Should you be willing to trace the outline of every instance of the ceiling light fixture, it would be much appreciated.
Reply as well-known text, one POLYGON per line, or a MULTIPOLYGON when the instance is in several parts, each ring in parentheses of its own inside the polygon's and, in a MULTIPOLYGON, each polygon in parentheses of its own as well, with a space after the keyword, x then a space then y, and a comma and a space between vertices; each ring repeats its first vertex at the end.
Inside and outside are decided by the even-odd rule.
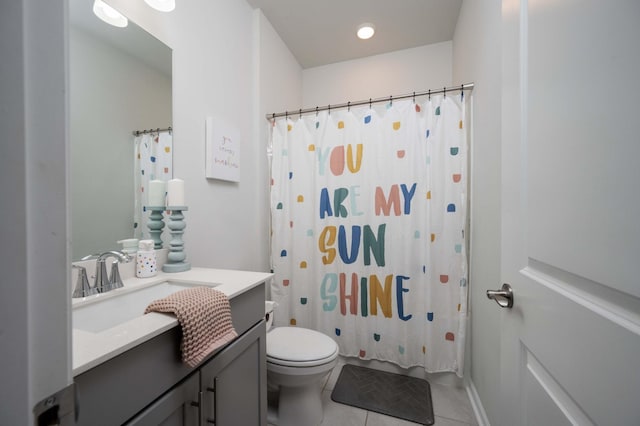
POLYGON ((105 3, 101 0, 94 0, 93 10, 94 14, 103 21, 111 25, 118 27, 126 27, 128 24, 128 19, 123 15, 119 12, 110 6, 105 3))
POLYGON ((156 10, 163 12, 170 12, 174 10, 175 8, 175 0, 145 0, 146 3, 151 7, 156 10))
POLYGON ((373 24, 369 23, 364 23, 359 26, 357 32, 357 36, 361 39, 365 40, 371 38, 374 34, 375 32, 375 28, 373 24))

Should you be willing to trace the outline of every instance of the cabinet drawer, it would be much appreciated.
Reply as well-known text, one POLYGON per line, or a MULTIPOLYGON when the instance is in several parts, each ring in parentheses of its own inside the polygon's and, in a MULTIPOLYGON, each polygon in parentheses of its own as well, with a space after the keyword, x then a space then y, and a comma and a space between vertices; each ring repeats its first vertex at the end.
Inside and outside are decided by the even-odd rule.
POLYGON ((129 421, 124 424, 127 426, 155 426, 159 425, 174 426, 199 426, 200 411, 199 390, 200 386, 198 372, 194 374, 165 394, 142 412, 129 421))

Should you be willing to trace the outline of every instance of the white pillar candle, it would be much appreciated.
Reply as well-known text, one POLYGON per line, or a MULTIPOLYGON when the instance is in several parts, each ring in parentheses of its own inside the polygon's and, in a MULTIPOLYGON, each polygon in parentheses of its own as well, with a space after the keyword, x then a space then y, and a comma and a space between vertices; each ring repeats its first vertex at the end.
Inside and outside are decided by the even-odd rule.
POLYGON ((148 201, 147 205, 155 207, 158 206, 165 206, 165 201, 166 183, 161 180, 150 180, 148 188, 148 201))
POLYGON ((171 207, 178 206, 185 206, 184 189, 184 181, 180 179, 172 179, 168 181, 167 198, 167 206, 171 207))

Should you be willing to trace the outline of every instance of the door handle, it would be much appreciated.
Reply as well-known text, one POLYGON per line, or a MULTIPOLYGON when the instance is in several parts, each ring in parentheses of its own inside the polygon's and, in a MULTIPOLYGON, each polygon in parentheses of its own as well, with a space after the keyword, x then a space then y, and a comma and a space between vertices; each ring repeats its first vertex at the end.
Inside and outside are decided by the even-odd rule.
POLYGON ((514 303, 514 296, 513 291, 510 285, 504 282, 500 290, 487 290, 486 294, 488 298, 494 300, 503 308, 512 308, 514 303))

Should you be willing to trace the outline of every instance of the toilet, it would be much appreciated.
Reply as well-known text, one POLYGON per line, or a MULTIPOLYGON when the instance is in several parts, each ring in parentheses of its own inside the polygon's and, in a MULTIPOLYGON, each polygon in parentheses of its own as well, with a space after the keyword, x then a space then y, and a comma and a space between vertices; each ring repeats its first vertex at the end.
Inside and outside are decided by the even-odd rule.
POLYGON ((268 423, 280 426, 319 425, 323 419, 322 396, 322 386, 323 380, 332 370, 336 364, 339 350, 337 344, 329 337, 319 332, 299 327, 272 327, 275 302, 266 301, 265 310, 267 325, 266 349, 267 367, 267 381, 270 389, 277 389, 278 395, 278 405, 277 410, 269 408, 268 423))

